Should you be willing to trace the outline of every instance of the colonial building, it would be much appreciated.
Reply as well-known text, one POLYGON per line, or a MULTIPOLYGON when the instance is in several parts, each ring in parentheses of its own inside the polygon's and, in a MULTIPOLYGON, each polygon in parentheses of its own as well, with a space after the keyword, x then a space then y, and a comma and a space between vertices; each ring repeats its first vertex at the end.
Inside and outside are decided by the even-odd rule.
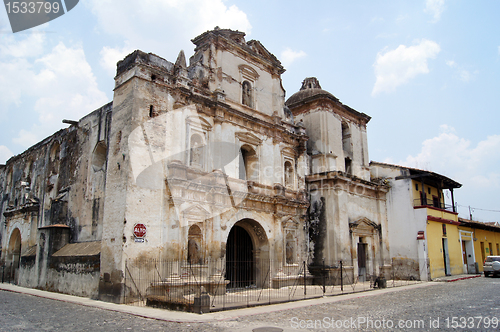
POLYGON ((295 121, 303 124, 309 137, 307 148, 310 165, 310 171, 306 179, 310 200, 309 229, 311 272, 324 265, 328 266, 331 276, 338 275, 339 263, 341 261, 348 277, 352 280, 365 280, 367 276, 383 274, 390 266, 387 217, 385 200, 387 189, 383 184, 371 182, 370 176, 366 125, 371 118, 367 115, 359 112, 342 103, 330 93, 322 90, 317 78, 307 78, 302 84, 300 91, 292 95, 285 103, 293 114, 295 121))
POLYGON ((461 188, 461 184, 445 176, 429 171, 389 164, 375 162, 371 162, 372 177, 383 179, 389 184, 390 190, 387 196, 387 207, 389 242, 391 243, 390 252, 393 268, 396 274, 400 271, 407 275, 409 270, 412 277, 419 280, 428 280, 447 275, 455 275, 475 271, 474 248, 472 232, 459 226, 458 214, 455 209, 453 189, 461 188), (452 204, 446 206, 443 190, 449 190, 452 204))
POLYGON ((327 266, 331 276, 338 274, 340 260, 351 281, 382 273, 391 266, 386 201, 387 186, 382 182, 372 182, 370 174, 366 129, 370 117, 343 104, 331 94, 322 90, 316 78, 307 78, 299 91, 286 100, 280 77, 285 68, 258 40, 246 41, 243 32, 215 28, 193 39, 195 51, 188 64, 181 50, 175 64, 153 54, 135 51, 117 64, 113 101, 78 121, 65 121, 70 125, 0 166, 1 260, 6 274, 21 285, 120 302, 127 293, 145 291, 124 285, 135 267, 148 267, 151 274, 159 274, 167 285, 174 285, 194 271, 210 292, 236 286, 279 287, 296 282, 304 274, 310 283, 319 265, 327 266), (153 260, 176 262, 168 271, 147 263, 153 260))

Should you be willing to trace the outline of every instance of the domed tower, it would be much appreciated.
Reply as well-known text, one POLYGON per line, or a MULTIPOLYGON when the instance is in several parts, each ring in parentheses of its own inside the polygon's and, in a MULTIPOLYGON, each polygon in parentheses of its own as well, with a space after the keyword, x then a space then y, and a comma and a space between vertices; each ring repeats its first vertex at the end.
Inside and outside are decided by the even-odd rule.
POLYGON ((340 171, 366 180, 370 180, 366 129, 366 125, 371 118, 367 115, 359 112, 342 103, 332 94, 322 89, 317 78, 309 77, 302 82, 302 87, 286 101, 286 106, 291 110, 296 121, 302 121, 309 137, 308 148, 308 153, 311 157, 311 174, 333 171, 340 171))
POLYGON ((358 280, 366 280, 368 275, 377 275, 386 273, 390 265, 388 243, 383 242, 382 238, 387 238, 387 218, 385 200, 387 190, 370 181, 366 126, 370 119, 368 115, 359 112, 343 104, 332 94, 322 89, 317 78, 312 77, 304 79, 300 90, 289 98, 285 103, 292 113, 295 121, 303 124, 309 137, 307 148, 310 164, 310 172, 306 179, 310 201, 308 229, 309 249, 312 258, 309 267, 310 272, 318 278, 322 278, 321 266, 327 265, 331 278, 341 273, 338 269, 339 261, 343 262, 344 273, 358 280))

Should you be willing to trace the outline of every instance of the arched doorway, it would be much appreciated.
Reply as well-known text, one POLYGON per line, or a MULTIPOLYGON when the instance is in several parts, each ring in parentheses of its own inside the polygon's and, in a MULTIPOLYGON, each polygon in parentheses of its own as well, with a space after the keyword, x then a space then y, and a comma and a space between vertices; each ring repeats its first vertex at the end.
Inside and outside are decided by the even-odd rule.
POLYGON ((237 288, 246 287, 255 284, 254 270, 253 268, 255 260, 253 251, 254 251, 252 240, 248 232, 242 226, 235 225, 230 231, 226 245, 226 279, 229 280, 228 288, 237 288))
POLYGON ((259 223, 252 219, 244 219, 237 222, 230 230, 226 243, 226 268, 225 279, 229 281, 228 288, 237 288, 253 286, 259 287, 265 287, 269 285, 270 268, 269 259, 269 247, 266 232, 259 223))
POLYGON ((16 282, 18 279, 18 272, 20 264, 21 250, 21 236, 20 232, 17 227, 12 233, 9 243, 8 249, 8 253, 6 261, 7 267, 9 269, 9 273, 8 273, 10 281, 16 282))

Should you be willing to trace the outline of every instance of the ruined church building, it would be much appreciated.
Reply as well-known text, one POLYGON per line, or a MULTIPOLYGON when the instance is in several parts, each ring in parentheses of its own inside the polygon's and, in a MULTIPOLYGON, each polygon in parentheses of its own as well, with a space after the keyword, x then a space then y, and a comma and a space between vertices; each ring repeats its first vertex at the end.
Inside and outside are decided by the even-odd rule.
POLYGON ((216 28, 194 38, 195 52, 188 65, 182 50, 174 64, 149 52, 134 51, 117 64, 113 101, 77 121, 66 121, 70 125, 0 165, 0 238, 2 266, 20 285, 122 303, 124 294, 134 291, 123 285, 127 270, 154 259, 178 263, 165 280, 180 280, 186 275, 185 265, 195 266, 209 289, 234 286, 279 287, 292 284, 305 273, 312 283, 321 266, 337 274, 340 260, 351 279, 384 274, 391 266, 386 196, 390 189, 385 182, 371 175, 366 127, 370 117, 343 104, 332 94, 322 89, 317 78, 305 78, 299 91, 286 99, 280 76, 285 70, 278 59, 257 40, 246 41, 244 32, 216 28))

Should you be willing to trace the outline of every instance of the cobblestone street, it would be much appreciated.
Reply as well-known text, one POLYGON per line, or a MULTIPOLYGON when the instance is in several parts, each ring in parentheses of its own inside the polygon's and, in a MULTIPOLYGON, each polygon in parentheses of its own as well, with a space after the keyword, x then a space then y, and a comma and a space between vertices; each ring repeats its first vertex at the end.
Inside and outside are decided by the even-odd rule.
POLYGON ((201 315, 197 318, 206 321, 197 323, 187 322, 178 323, 144 318, 133 315, 6 291, 0 291, 0 331, 244 331, 286 331, 309 330, 313 331, 330 330, 367 331, 404 330, 426 331, 434 329, 449 330, 455 325, 459 331, 490 331, 499 329, 500 307, 500 278, 486 278, 482 277, 454 282, 428 283, 412 289, 400 290, 396 289, 389 292, 377 291, 354 294, 349 300, 338 297, 293 303, 302 307, 276 311, 281 306, 271 306, 201 315), (253 311, 260 312, 264 308, 267 313, 247 315, 253 311), (315 304, 323 300, 335 300, 331 303, 315 304), (214 316, 221 320, 214 322, 214 316))

